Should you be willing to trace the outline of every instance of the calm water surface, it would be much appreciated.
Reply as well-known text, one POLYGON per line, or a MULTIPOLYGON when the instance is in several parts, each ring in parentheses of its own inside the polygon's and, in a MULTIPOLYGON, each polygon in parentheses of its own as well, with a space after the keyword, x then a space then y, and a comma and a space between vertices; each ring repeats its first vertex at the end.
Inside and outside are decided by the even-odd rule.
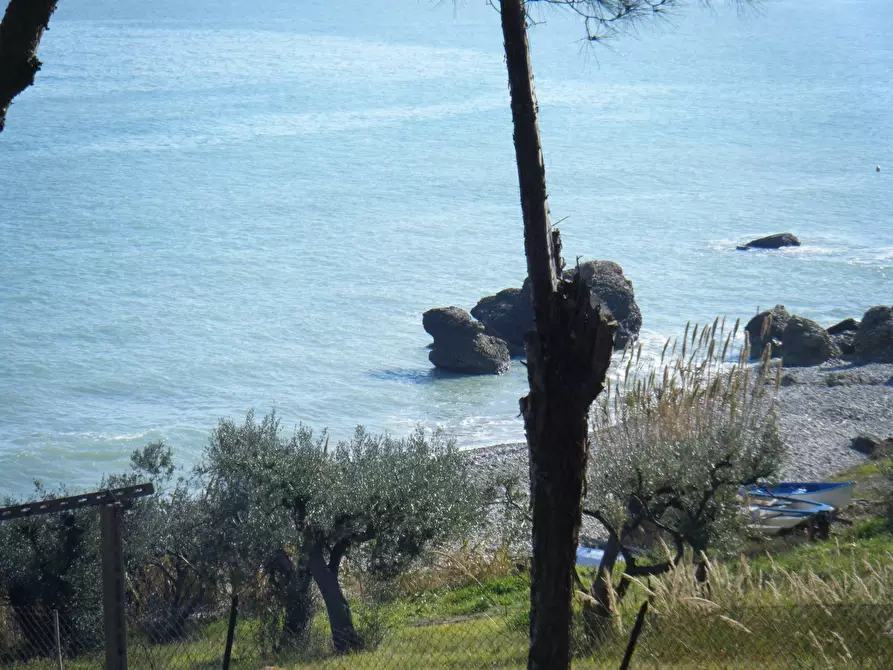
MULTIPOLYGON (((357 423, 402 434, 418 423, 445 426, 467 447, 522 438, 516 400, 526 387, 522 365, 503 377, 465 378, 434 374, 428 362, 420 315, 428 307, 453 304, 471 308, 479 297, 522 282, 525 268, 498 15, 481 0, 450 5, 408 0, 153 2, 87 0, 61 4, 40 51, 45 64, 36 85, 12 107, 0 151, 0 493, 25 493, 33 478, 86 486, 124 465, 132 448, 163 437, 188 461, 196 456, 217 419, 276 407, 288 426, 302 421, 346 437, 357 423)), ((730 10, 688 10, 662 24, 594 50, 580 46, 581 26, 559 13, 544 14, 532 35, 553 217, 561 220, 567 257, 616 259, 633 281, 644 316, 644 342, 654 348, 693 320, 750 316, 757 307, 780 303, 824 323, 858 314, 893 297, 893 5, 887 0, 819 0, 806 13, 796 0, 779 0, 741 18, 730 10), (784 229, 798 233, 805 246, 777 253, 734 253, 735 242, 784 229)))

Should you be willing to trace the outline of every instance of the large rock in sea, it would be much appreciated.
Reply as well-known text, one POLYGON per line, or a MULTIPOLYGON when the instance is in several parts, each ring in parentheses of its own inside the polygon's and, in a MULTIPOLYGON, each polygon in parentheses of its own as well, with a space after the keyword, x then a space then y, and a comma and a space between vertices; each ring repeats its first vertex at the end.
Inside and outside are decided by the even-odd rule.
POLYGON ((820 365, 832 358, 840 355, 840 351, 833 341, 831 335, 815 321, 797 316, 792 316, 789 320, 786 328, 783 333, 782 358, 784 366, 792 367, 820 365))
POLYGON ((429 354, 429 361, 437 367, 452 371, 475 374, 501 374, 508 370, 510 363, 510 354, 505 341, 483 334, 484 325, 475 321, 468 312, 457 307, 428 309, 423 315, 423 327, 435 339, 429 354))
POLYGON ((893 363, 893 307, 885 306, 876 306, 869 309, 863 316, 861 323, 853 341, 854 354, 857 361, 865 363, 871 362, 886 363, 893 363))
POLYGON ((783 305, 777 305, 773 308, 759 313, 748 322, 745 329, 748 334, 750 343, 750 358, 759 359, 762 355, 766 344, 775 340, 780 342, 791 316, 783 305), (767 319, 771 319, 770 324, 765 326, 767 319), (768 328, 764 338, 763 329, 768 328))
POLYGON ((618 325, 614 338, 615 349, 620 349, 626 346, 629 341, 637 339, 642 323, 642 315, 635 298, 632 282, 624 276, 621 266, 614 262, 594 260, 583 263, 569 273, 579 272, 581 277, 589 287, 592 295, 598 299, 600 303, 609 309, 618 325))
POLYGON ((790 232, 771 235, 755 239, 743 245, 737 247, 738 250, 760 249, 775 249, 792 246, 800 246, 801 244, 798 238, 790 232))
POLYGON ((524 356, 524 335, 534 329, 534 321, 531 296, 528 281, 525 286, 528 290, 512 288, 501 291, 495 295, 482 298, 470 313, 484 325, 486 334, 501 339, 506 342, 511 355, 516 356, 524 356))
MULTIPOLYGON (((615 348, 621 348, 638 336, 642 322, 641 312, 636 302, 632 282, 624 276, 621 266, 611 261, 595 261, 581 263, 579 270, 592 295, 611 312, 618 325, 615 335, 615 348)), ((517 356, 524 355, 524 335, 534 329, 534 317, 532 305, 532 285, 526 278, 521 289, 506 289, 495 295, 482 298, 470 313, 485 325, 485 333, 503 340, 508 344, 511 354, 517 356)), ((571 278, 578 269, 565 270, 565 278, 571 278)))

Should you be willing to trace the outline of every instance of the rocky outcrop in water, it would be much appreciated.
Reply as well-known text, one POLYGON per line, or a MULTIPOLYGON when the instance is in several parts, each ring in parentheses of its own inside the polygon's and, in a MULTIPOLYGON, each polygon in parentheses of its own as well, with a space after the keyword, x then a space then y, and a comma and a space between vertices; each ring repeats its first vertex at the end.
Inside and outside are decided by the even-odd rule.
MULTIPOLYGON (((624 276, 621 266, 611 261, 594 261, 582 262, 578 267, 565 272, 565 278, 571 278, 576 272, 580 272, 592 295, 598 302, 609 310, 618 324, 614 343, 616 349, 622 348, 637 338, 642 324, 642 315, 635 298, 632 282, 624 276)), ((482 298, 470 313, 484 324, 486 334, 502 339, 507 343, 512 355, 520 356, 524 354, 524 335, 535 327, 532 303, 532 292, 529 280, 525 280, 521 289, 506 289, 493 296, 482 298)))
POLYGON ((615 349, 620 349, 638 337, 642 323, 642 315, 635 298, 632 282, 624 276, 621 266, 611 261, 595 261, 584 262, 570 273, 578 272, 589 287, 591 293, 599 302, 610 310, 618 325, 614 338, 615 349))
POLYGON ((831 335, 815 321, 797 316, 791 316, 783 333, 781 351, 783 366, 798 367, 819 365, 831 359, 840 355, 840 351, 833 341, 831 335))
POLYGON ((430 362, 440 368, 453 371, 474 374, 501 374, 508 370, 510 363, 510 355, 506 343, 500 339, 484 334, 484 326, 472 318, 468 312, 457 307, 428 309, 423 315, 423 327, 435 339, 428 357, 430 362))
POLYGON ((869 309, 864 315, 853 340, 854 354, 857 361, 864 363, 868 362, 889 363, 893 362, 893 307, 885 306, 877 306, 869 309))
POLYGON ((505 289, 495 295, 482 298, 470 313, 483 324, 486 334, 504 340, 512 356, 523 356, 525 352, 524 345, 524 335, 534 328, 533 308, 529 288, 529 282, 524 282, 527 290, 514 288, 505 289))
POLYGON ((775 341, 775 349, 777 349, 791 316, 783 305, 777 305, 773 308, 759 313, 749 321, 745 327, 750 343, 750 358, 759 359, 762 355, 766 344, 775 341), (767 327, 766 323, 767 319, 772 319, 767 327), (764 336, 764 328, 768 329, 764 336))
POLYGON ((737 250, 763 249, 778 249, 783 247, 796 246, 800 246, 801 244, 798 238, 790 232, 771 235, 755 239, 743 245, 737 246, 737 250))

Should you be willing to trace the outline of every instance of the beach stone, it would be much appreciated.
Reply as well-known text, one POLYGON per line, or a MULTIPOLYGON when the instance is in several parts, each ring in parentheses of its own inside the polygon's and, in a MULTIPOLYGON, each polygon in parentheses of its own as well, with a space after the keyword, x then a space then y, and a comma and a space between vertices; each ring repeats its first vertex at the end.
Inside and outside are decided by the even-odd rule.
POLYGON ((500 339, 483 334, 484 325, 474 320, 468 312, 457 307, 428 309, 423 315, 423 327, 434 339, 429 355, 430 362, 439 368, 459 372, 475 374, 501 374, 510 368, 510 356, 507 344, 500 339))
POLYGON ((834 343, 840 351, 842 356, 847 357, 852 356, 855 352, 854 342, 855 340, 856 332, 852 331, 848 331, 835 334, 830 334, 834 343))
POLYGON ((859 329, 860 323, 859 321, 853 318, 847 318, 834 325, 830 326, 827 330, 830 335, 835 335, 852 332, 854 333, 859 329))
POLYGON ((524 335, 534 329, 534 323, 532 303, 529 291, 525 293, 522 289, 510 288, 499 292, 495 295, 482 298, 471 311, 471 315, 483 324, 485 334, 505 340, 512 356, 521 356, 525 354, 524 335))
POLYGON ((787 387, 797 385, 802 382, 794 375, 789 373, 786 373, 781 377, 780 382, 780 386, 787 387))
POLYGON ((825 382, 827 386, 832 387, 847 386, 870 385, 878 384, 878 381, 855 371, 842 371, 829 373, 825 377, 825 382))
POLYGON ((617 262, 594 260, 582 263, 576 268, 567 272, 572 276, 577 271, 590 289, 591 294, 610 310, 618 325, 614 338, 615 349, 622 349, 631 341, 637 339, 642 325, 642 317, 640 309, 635 300, 635 296, 632 282, 624 276, 622 267, 617 262))
POLYGON ((791 317, 789 313, 783 305, 777 305, 773 308, 759 313, 748 322, 745 329, 748 334, 750 343, 750 359, 759 359, 762 355, 766 343, 776 340, 780 341, 791 317), (763 331, 766 320, 771 318, 765 342, 763 336, 763 331))
POLYGON ((869 309, 864 315, 853 342, 855 358, 861 362, 893 363, 893 307, 885 306, 877 306, 869 309))
POLYGON ((875 434, 861 434, 852 438, 850 448, 873 459, 881 458, 888 455, 893 454, 893 437, 889 437, 884 439, 875 434))
POLYGON ((782 360, 784 366, 798 367, 819 365, 840 354, 839 350, 826 330, 815 321, 797 316, 791 316, 782 336, 782 360))
POLYGON ((801 244, 798 238, 790 232, 771 235, 755 239, 743 245, 737 247, 738 250, 760 249, 776 249, 791 246, 800 246, 801 244))
POLYGON ((498 338, 479 333, 470 337, 458 337, 454 339, 442 340, 435 340, 434 346, 429 353, 429 359, 436 367, 457 372, 473 374, 501 374, 507 371, 510 366, 511 359, 508 347, 504 341, 498 338))

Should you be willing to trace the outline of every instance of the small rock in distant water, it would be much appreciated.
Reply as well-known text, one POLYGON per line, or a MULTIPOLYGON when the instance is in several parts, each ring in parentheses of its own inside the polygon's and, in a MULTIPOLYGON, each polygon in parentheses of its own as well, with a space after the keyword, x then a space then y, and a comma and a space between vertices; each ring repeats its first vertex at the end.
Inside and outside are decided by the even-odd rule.
POLYGON ((745 327, 750 343, 750 358, 755 359, 760 359, 765 346, 773 340, 781 340, 791 316, 783 305, 776 305, 773 309, 764 311, 759 313, 749 321, 745 327), (764 327, 769 328, 764 342, 763 331, 764 327), (768 326, 763 326, 768 318, 772 323, 768 326))
POLYGON ((789 321, 782 335, 782 359, 785 366, 799 367, 819 365, 832 358, 840 355, 840 351, 826 330, 816 322, 799 316, 792 316, 789 321))
POLYGON ((861 434, 856 437, 852 438, 850 448, 873 459, 881 458, 888 455, 893 454, 893 437, 889 437, 885 439, 873 434, 861 434))
POLYGON ((775 249, 792 246, 800 246, 801 244, 798 238, 791 233, 787 232, 770 235, 753 240, 744 245, 738 245, 737 250, 762 249, 775 249))
POLYGON ((855 358, 861 362, 893 363, 893 307, 885 306, 877 306, 869 309, 864 315, 853 342, 855 358))
POLYGON ((448 370, 474 374, 501 374, 509 369, 510 357, 508 347, 503 340, 483 334, 484 326, 472 318, 468 312, 457 307, 428 309, 423 316, 423 327, 435 339, 429 354, 429 360, 437 367, 448 370))
POLYGON ((832 335, 836 335, 848 332, 857 332, 861 322, 853 318, 847 318, 834 325, 827 328, 828 333, 832 335))

